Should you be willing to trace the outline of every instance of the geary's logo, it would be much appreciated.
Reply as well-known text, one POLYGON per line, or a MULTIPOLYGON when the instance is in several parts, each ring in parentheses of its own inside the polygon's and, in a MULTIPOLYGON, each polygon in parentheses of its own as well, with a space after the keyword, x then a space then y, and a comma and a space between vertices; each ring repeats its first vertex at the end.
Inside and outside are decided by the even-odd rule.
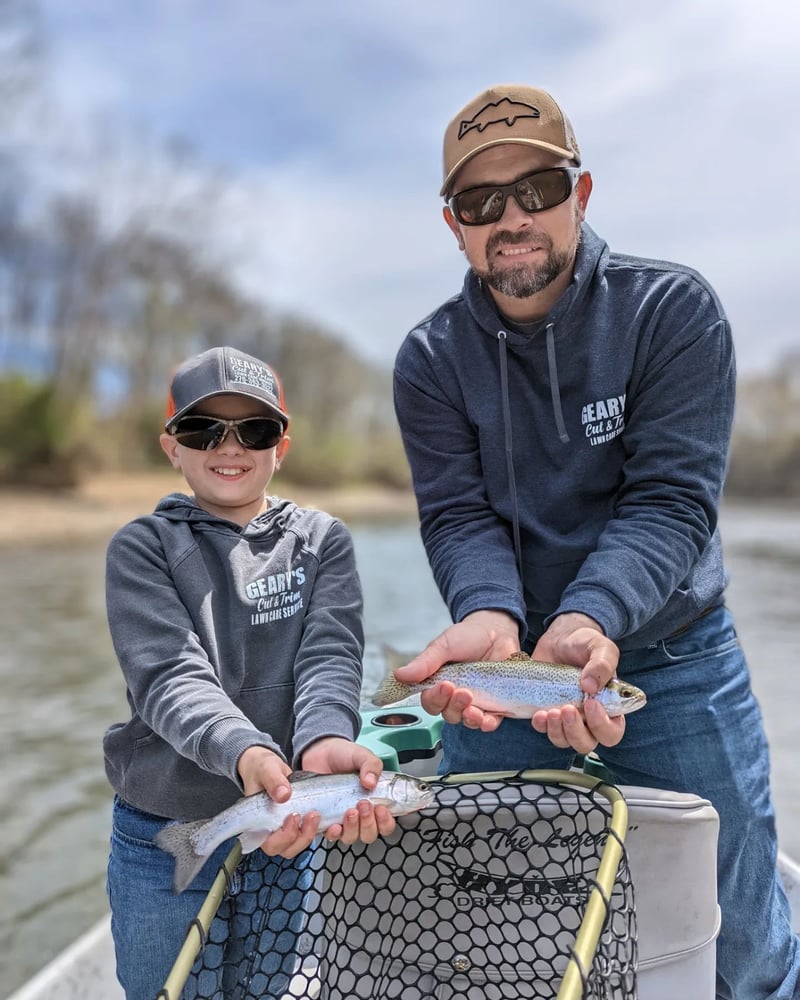
POLYGON ((480 134, 492 125, 505 123, 510 129, 519 118, 540 118, 540 112, 538 108, 523 102, 513 101, 506 97, 497 102, 489 103, 482 108, 470 119, 461 121, 459 125, 458 137, 459 141, 472 130, 477 130, 480 134))
POLYGON ((592 447, 609 441, 621 434, 625 427, 625 420, 624 413, 626 394, 599 400, 585 404, 582 408, 581 415, 581 422, 585 429, 585 434, 592 447))
POLYGON ((294 569, 284 572, 268 575, 252 581, 246 585, 245 590, 247 597, 256 602, 256 610, 251 613, 251 625, 258 625, 291 617, 303 608, 303 599, 299 590, 305 582, 305 567, 299 566, 294 569))
POLYGON ((272 395, 277 397, 276 388, 273 373, 266 366, 232 356, 229 360, 229 382, 259 388, 272 395))

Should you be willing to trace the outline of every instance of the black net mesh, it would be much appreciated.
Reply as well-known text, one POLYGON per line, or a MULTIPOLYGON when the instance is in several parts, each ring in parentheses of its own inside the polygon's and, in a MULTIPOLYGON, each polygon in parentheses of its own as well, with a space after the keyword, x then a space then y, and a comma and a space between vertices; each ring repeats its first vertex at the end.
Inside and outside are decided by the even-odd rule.
MULTIPOLYGON (((327 845, 315 850, 302 870, 288 861, 270 869, 276 877, 247 914, 236 910, 232 892, 226 895, 204 948, 179 996, 204 1000, 296 997, 332 1000, 423 1000, 493 1000, 558 997, 608 837, 616 836, 610 828, 611 807, 598 790, 532 781, 520 775, 496 780, 466 776, 431 782, 436 791, 436 806, 399 819, 394 834, 369 845, 327 845), (238 923, 238 934, 229 936, 232 918, 238 923)), ((580 970, 581 997, 611 1000, 636 996, 636 923, 632 883, 624 851, 606 906, 607 911, 591 967, 580 970)))

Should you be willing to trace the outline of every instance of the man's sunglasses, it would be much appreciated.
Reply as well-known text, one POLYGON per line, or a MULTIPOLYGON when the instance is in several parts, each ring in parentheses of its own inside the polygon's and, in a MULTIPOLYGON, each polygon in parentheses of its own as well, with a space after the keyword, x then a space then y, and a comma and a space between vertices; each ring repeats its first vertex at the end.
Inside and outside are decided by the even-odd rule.
POLYGON ((465 190, 453 196, 449 203, 452 212, 459 223, 468 226, 478 226, 497 222, 503 215, 507 196, 513 196, 521 208, 528 213, 535 213, 555 207, 568 199, 580 174, 580 168, 557 167, 538 170, 506 185, 486 185, 465 190))
POLYGON ((168 431, 179 444, 194 450, 212 450, 219 446, 232 429, 242 447, 248 450, 266 450, 275 447, 282 438, 284 431, 282 422, 266 417, 252 417, 230 420, 200 415, 190 415, 180 418, 168 431))

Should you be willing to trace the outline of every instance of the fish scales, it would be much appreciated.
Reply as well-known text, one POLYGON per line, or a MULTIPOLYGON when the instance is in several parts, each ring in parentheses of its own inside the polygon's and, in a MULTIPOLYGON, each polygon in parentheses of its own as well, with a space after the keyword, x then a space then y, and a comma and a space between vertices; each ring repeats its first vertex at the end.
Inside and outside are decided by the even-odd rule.
POLYGON ((155 837, 157 845, 174 856, 176 861, 173 885, 176 892, 180 893, 192 882, 208 858, 218 846, 238 835, 244 854, 253 851, 292 814, 304 815, 313 811, 320 813, 320 831, 342 821, 345 813, 363 800, 387 807, 393 815, 401 815, 424 808, 433 802, 434 794, 429 785, 417 778, 397 772, 383 771, 374 790, 369 791, 362 786, 357 774, 320 775, 297 772, 290 777, 292 795, 286 802, 276 803, 264 792, 240 798, 234 804, 210 819, 171 824, 163 828, 155 837))
MULTIPOLYGON (((474 704, 481 709, 513 718, 531 718, 536 711, 572 704, 580 708, 589 696, 580 687, 580 667, 534 660, 524 653, 517 653, 502 661, 451 662, 443 665, 438 671, 422 682, 405 684, 390 674, 373 697, 373 703, 379 706, 394 704, 444 681, 450 681, 458 688, 471 690, 474 704)), ((627 714, 644 706, 646 697, 640 689, 615 677, 594 697, 603 704, 609 715, 627 714)))

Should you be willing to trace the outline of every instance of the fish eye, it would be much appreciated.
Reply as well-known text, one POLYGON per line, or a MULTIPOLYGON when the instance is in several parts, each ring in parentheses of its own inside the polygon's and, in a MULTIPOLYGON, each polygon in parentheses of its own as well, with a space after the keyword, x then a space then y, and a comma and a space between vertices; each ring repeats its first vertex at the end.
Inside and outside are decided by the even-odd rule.
POLYGON ((634 692, 632 688, 627 686, 623 686, 620 690, 620 693, 623 698, 634 697, 634 692))

